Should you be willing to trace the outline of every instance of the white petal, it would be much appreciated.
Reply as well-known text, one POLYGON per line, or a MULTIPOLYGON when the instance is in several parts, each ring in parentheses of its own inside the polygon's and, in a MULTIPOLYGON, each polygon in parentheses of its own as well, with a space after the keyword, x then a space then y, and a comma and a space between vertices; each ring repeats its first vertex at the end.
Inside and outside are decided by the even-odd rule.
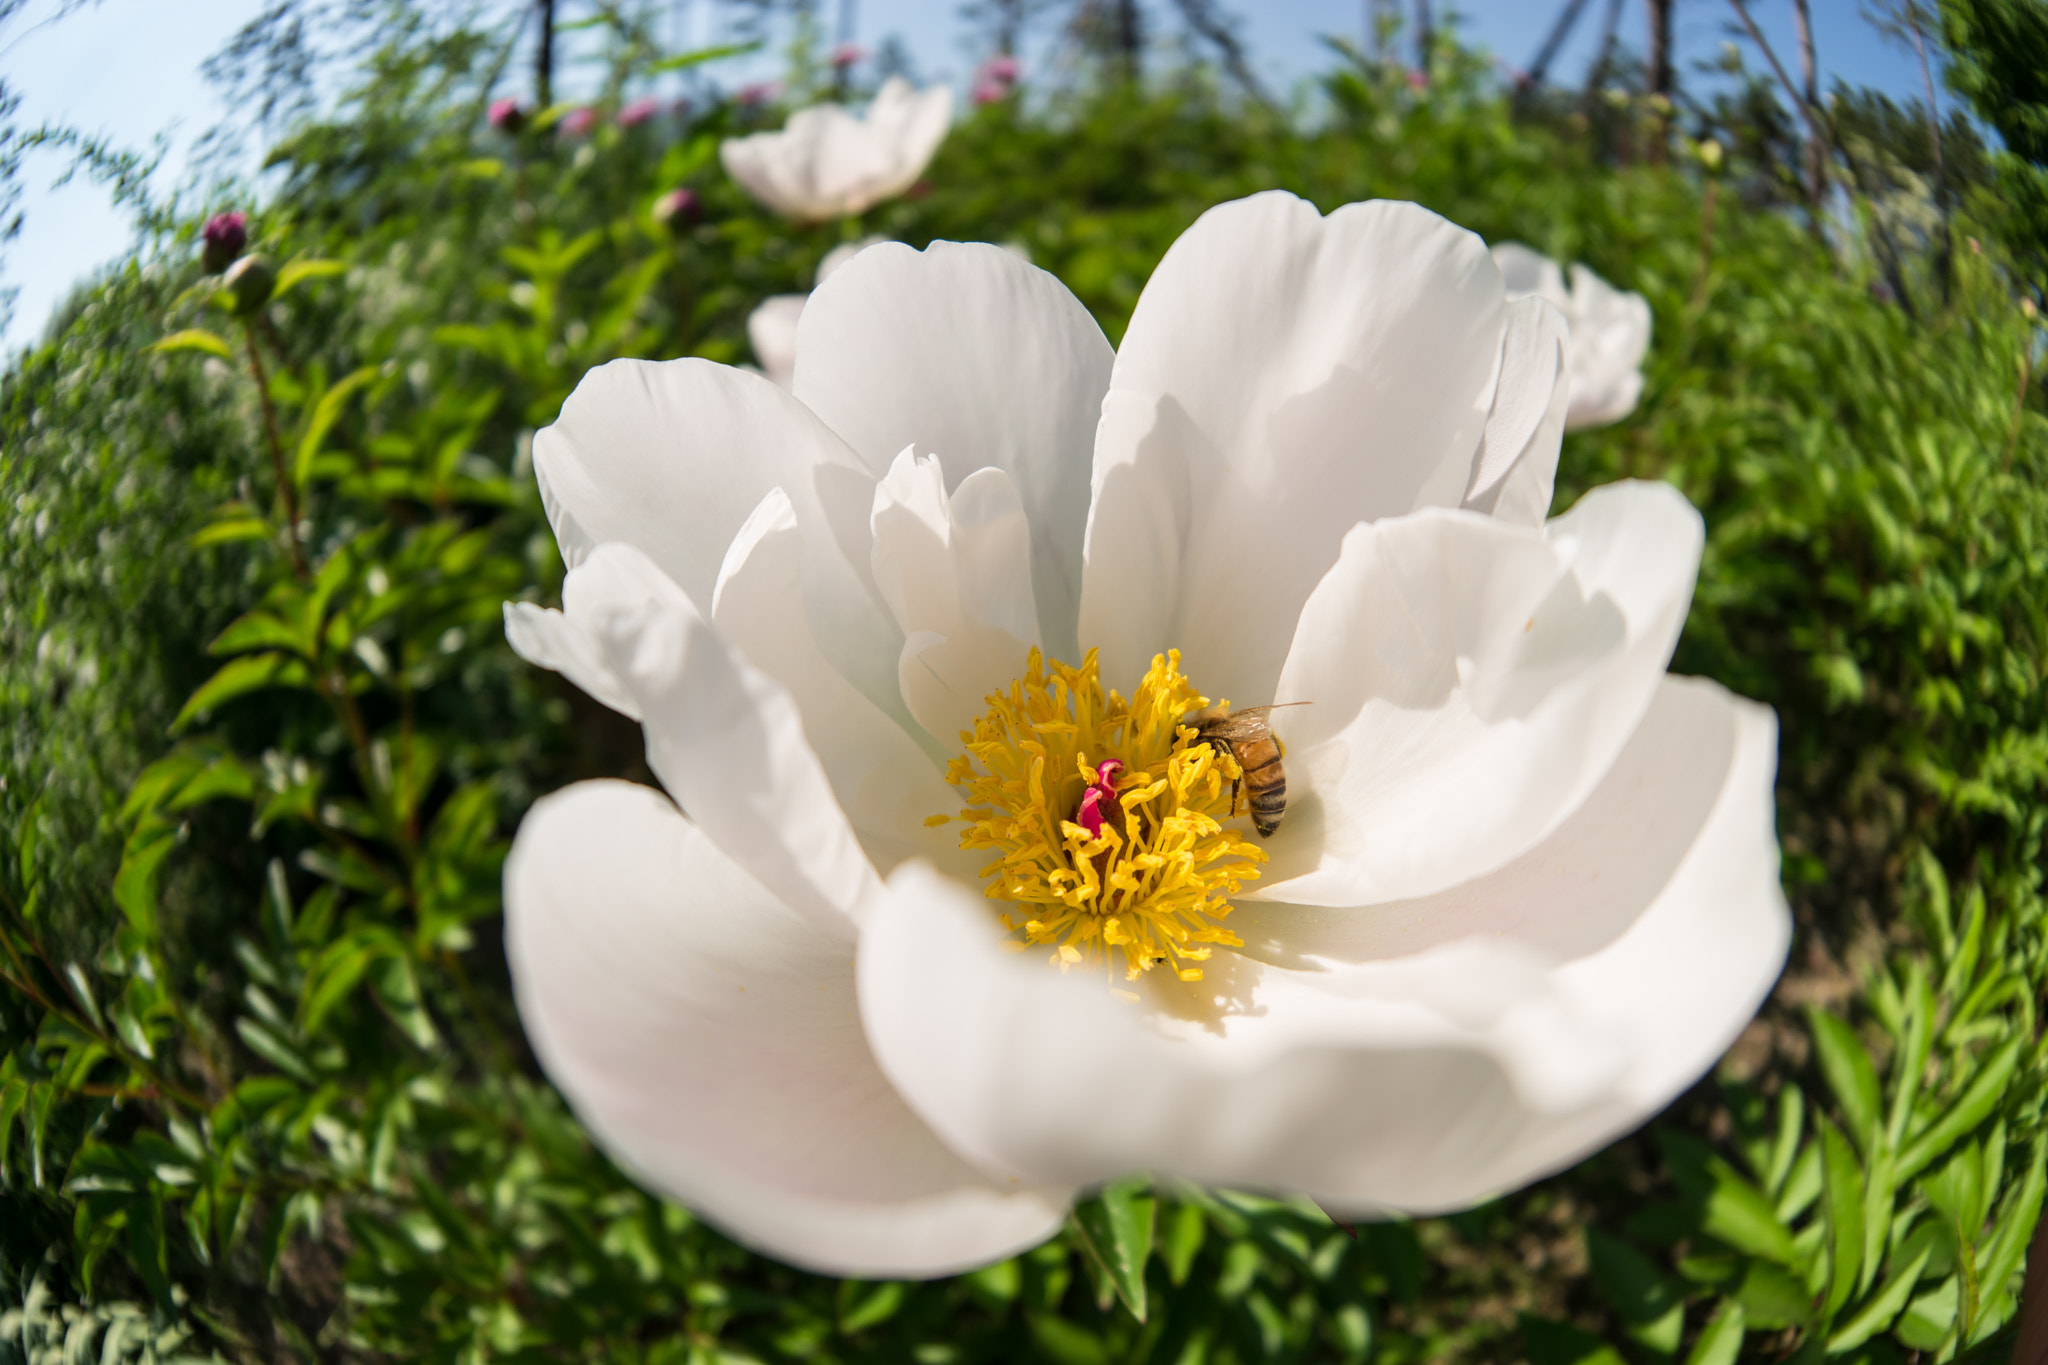
POLYGON ((1655 1112, 1696 1080, 1730 1044, 1778 976, 1790 937, 1790 917, 1778 880, 1778 850, 1773 830, 1776 727, 1770 712, 1701 680, 1667 677, 1643 722, 1601 785, 1555 833, 1507 868, 1433 896, 1381 906, 1337 909, 1244 903, 1230 919, 1248 954, 1279 965, 1343 974, 1350 964, 1385 961, 1475 939, 1512 942, 1549 964, 1553 982, 1582 1016, 1630 1044, 1631 1060, 1605 1100, 1566 1120, 1534 1127, 1498 1160, 1471 1173, 1468 1193, 1453 1189, 1411 1207, 1448 1206, 1564 1165, 1655 1112))
POLYGON ((559 672, 599 702, 635 720, 641 719, 637 705, 623 682, 614 673, 599 641, 582 625, 570 622, 563 613, 521 601, 504 604, 504 626, 508 643, 519 656, 534 665, 559 672))
POLYGON ((1583 265, 1572 266, 1573 385, 1568 428, 1575 430, 1608 424, 1633 412, 1644 382, 1640 368, 1650 342, 1652 318, 1649 304, 1641 295, 1618 291, 1583 265))
POLYGON ((724 856, 657 792, 617 782, 592 782, 541 800, 524 820, 506 868, 506 947, 521 1015, 539 1058, 597 1140, 639 1180, 688 1204, 746 1243, 800 1266, 825 1273, 884 1276, 944 1274, 999 1259, 1049 1236, 1063 1216, 1065 1192, 998 1186, 955 1157, 906 1107, 877 1069, 858 1021, 849 944, 818 932, 724 856))
POLYGON ((1501 374, 1463 507, 1524 524, 1539 526, 1548 514, 1572 383, 1568 324, 1558 308, 1536 297, 1511 302, 1503 342, 1501 374))
POLYGON ((1179 646, 1188 672, 1205 692, 1249 706, 1269 702, 1300 605, 1334 561, 1345 532, 1358 522, 1462 501, 1493 398, 1506 310, 1498 271, 1479 239, 1411 203, 1350 204, 1325 218, 1292 195, 1272 191, 1210 210, 1174 244, 1148 283, 1120 348, 1098 435, 1081 616, 1081 641, 1101 648, 1104 681, 1128 690, 1156 652, 1179 646))
POLYGON ((1306 1192, 1334 1210, 1433 1212, 1474 1204, 1554 1170, 1640 1124, 1696 1078, 1741 1030, 1780 969, 1789 933, 1771 825, 1774 736, 1768 714, 1705 684, 1672 681, 1607 786, 1559 836, 1472 893, 1403 907, 1416 930, 1378 941, 1403 956, 1372 954, 1338 931, 1354 912, 1243 905, 1242 928, 1269 963, 1220 952, 1197 987, 1161 984, 1153 999, 1178 1005, 1164 1016, 1114 1002, 1100 978, 1055 974, 1037 956, 1000 953, 987 908, 970 890, 906 865, 865 927, 858 956, 862 1014, 882 1069, 949 1145, 987 1166, 1086 1182, 1137 1169, 1306 1192), (1439 934, 1420 922, 1440 910, 1461 918, 1439 934))
POLYGON ((798 322, 809 296, 795 294, 771 296, 755 308, 746 321, 749 341, 764 375, 785 390, 792 389, 796 358, 798 322))
POLYGON ((1220 1184, 1253 1184, 1316 1192, 1365 1186, 1394 1193, 1416 1172, 1468 1159, 1529 1111, 1567 1114, 1598 1100, 1628 1063, 1621 1043, 1588 1028, 1550 986, 1534 956, 1507 944, 1466 943, 1420 958, 1355 968, 1338 984, 1218 952, 1203 983, 1144 982, 1155 1001, 1171 1000, 1181 1018, 1117 999, 1100 974, 1059 975, 1039 952, 1003 953, 986 900, 914 862, 898 871, 862 934, 858 965, 862 1017, 883 1072, 948 1145, 980 1165, 1038 1182, 1087 1184, 1142 1169, 1220 1184))
POLYGON ((851 451, 794 398, 760 376, 693 358, 667 362, 614 361, 589 371, 568 399, 557 422, 535 434, 534 464, 567 559, 573 533, 584 552, 601 542, 623 542, 643 550, 682 588, 701 614, 708 611, 716 575, 732 537, 772 487, 787 492, 804 533, 806 609, 818 640, 837 669, 885 706, 896 694, 895 672, 902 639, 873 597, 868 565, 868 521, 874 481, 851 451))
POLYGON ((785 903, 809 916, 824 931, 847 939, 879 885, 805 737, 797 708, 781 685, 740 657, 702 618, 677 586, 649 558, 625 544, 600 546, 565 582, 565 618, 597 641, 607 665, 643 716, 650 765, 669 792, 719 848, 785 903))
POLYGON ((1057 279, 995 246, 938 242, 921 252, 893 243, 865 250, 815 293, 798 332, 803 372, 797 395, 880 474, 906 448, 939 458, 949 490, 986 465, 1005 471, 1017 487, 1033 530, 1031 580, 1039 608, 1041 634, 1056 657, 1076 658, 1075 622, 1081 577, 1081 546, 1088 505, 1089 456, 1114 354, 1094 319, 1057 279))
POLYGON ((903 699, 917 722, 947 747, 985 708, 984 698, 1022 673, 1030 649, 1038 643, 1030 570, 1030 528, 1014 486, 1000 468, 986 467, 967 477, 949 498, 938 459, 905 450, 876 489, 872 518, 874 579, 906 641, 898 670, 903 699))
POLYGON ((1492 247, 1491 253, 1502 274, 1504 288, 1511 298, 1530 296, 1540 297, 1570 314, 1570 296, 1557 262, 1521 243, 1507 242, 1492 247))
POLYGON ((784 129, 723 142, 719 151, 727 172, 770 209, 799 220, 819 220, 859 212, 912 186, 948 131, 952 100, 950 89, 939 86, 915 95, 899 78, 892 78, 877 95, 864 119, 834 105, 811 106, 792 115, 784 129))
POLYGON ((1343 556, 1306 605, 1279 691, 1282 700, 1313 703, 1274 714, 1274 726, 1289 745, 1287 821, 1268 846, 1271 862, 1253 897, 1323 905, 1362 905, 1427 894, 1498 868, 1532 846, 1566 818, 1608 769, 1651 701, 1682 626, 1704 538, 1698 513, 1668 484, 1626 483, 1601 487, 1540 531, 1466 513, 1430 511, 1359 527, 1345 540, 1343 556))
POLYGON ((804 732, 869 859, 884 873, 912 854, 945 859, 958 852, 956 835, 924 825, 928 816, 954 813, 960 804, 938 766, 903 729, 831 668, 814 642, 803 611, 800 579, 801 537, 787 497, 773 489, 732 542, 714 594, 713 624, 751 663, 784 685, 801 714, 804 732))

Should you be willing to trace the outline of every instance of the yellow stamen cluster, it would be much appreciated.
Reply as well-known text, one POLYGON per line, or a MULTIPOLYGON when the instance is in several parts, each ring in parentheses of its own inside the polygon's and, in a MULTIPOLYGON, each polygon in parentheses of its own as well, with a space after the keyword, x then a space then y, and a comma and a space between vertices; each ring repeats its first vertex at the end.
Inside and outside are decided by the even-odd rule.
POLYGON ((967 752, 950 764, 947 777, 969 795, 960 847, 998 853, 981 871, 990 898, 1014 903, 1000 920, 1024 945, 1051 946, 1053 963, 1067 969, 1121 952, 1127 981, 1168 962, 1182 980, 1197 981, 1214 945, 1241 946, 1241 939, 1220 925, 1239 887, 1256 878, 1266 854, 1242 835, 1225 827, 1239 770, 1230 753, 1200 742, 1180 718, 1209 704, 1180 672, 1178 651, 1156 657, 1130 703, 1101 687, 1095 651, 1077 668, 1046 660, 1033 649, 1025 676, 987 699, 990 708, 962 738, 967 752), (1094 835, 1075 819, 1085 791, 1101 781, 1098 765, 1115 758, 1125 766, 1114 775, 1117 808, 1094 835))

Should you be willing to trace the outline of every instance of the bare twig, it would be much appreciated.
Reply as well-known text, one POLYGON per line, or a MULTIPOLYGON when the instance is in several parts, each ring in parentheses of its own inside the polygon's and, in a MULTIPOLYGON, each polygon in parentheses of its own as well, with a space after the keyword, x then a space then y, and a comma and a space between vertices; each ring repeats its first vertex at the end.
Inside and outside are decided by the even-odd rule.
POLYGON ((1176 0, 1176 4, 1188 26, 1218 50, 1225 68, 1245 93, 1260 104, 1272 108, 1273 102, 1251 68, 1242 43, 1228 19, 1217 10, 1212 0, 1176 0))
MULTIPOLYGON (((1793 82, 1775 53, 1747 10, 1745 0, 1730 0, 1730 4, 1751 40, 1762 53, 1804 122, 1812 145, 1824 148, 1826 141, 1816 106, 1808 102, 1793 82)), ((1812 206, 1818 231, 1821 202, 1815 186, 1809 185, 1809 193, 1814 195, 1812 206)))
MULTIPOLYGON (((1819 107, 1818 74, 1808 0, 1794 0, 1793 11, 1797 41, 1799 45, 1804 101, 1808 109, 1817 111, 1819 107)), ((1826 149, 1821 140, 1816 137, 1809 139, 1806 151, 1808 190, 1810 200, 1817 205, 1824 201, 1826 193, 1826 149)))
POLYGON ((1550 65, 1573 29, 1585 7, 1587 0, 1568 0, 1525 75, 1524 91, 1532 91, 1541 86, 1546 78, 1550 65))

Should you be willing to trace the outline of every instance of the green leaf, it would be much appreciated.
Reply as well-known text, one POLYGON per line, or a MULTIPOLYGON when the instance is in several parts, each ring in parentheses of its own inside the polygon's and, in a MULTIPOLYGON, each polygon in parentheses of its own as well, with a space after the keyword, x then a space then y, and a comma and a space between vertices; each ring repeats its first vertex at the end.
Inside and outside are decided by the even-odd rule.
POLYGON ((896 1314, 904 1301, 906 1287, 901 1281, 890 1281, 863 1287, 856 1281, 846 1281, 844 1287, 846 1294, 858 1298, 858 1302, 840 1316, 839 1325, 841 1332, 851 1335, 883 1323, 896 1314), (859 1291, 864 1288, 869 1291, 862 1295, 859 1291))
POLYGON ((1683 1293, 1679 1285, 1638 1249, 1594 1227, 1585 1232, 1591 1269, 1595 1283, 1629 1327, 1631 1334, 1654 1350, 1666 1355, 1676 1352, 1683 1332, 1684 1318, 1683 1293))
POLYGON ((1828 1253, 1828 1286, 1822 1309, 1823 1318, 1830 1321, 1856 1290, 1864 1249, 1863 1201, 1864 1193, 1863 1174, 1850 1144, 1833 1123, 1821 1116, 1818 1123, 1826 1196, 1824 1205, 1828 1253))
POLYGON ((1789 1266, 1797 1265, 1798 1259, 1792 1236, 1759 1189, 1717 1156, 1708 1164, 1708 1174, 1713 1183, 1701 1209, 1701 1227, 1709 1234, 1739 1250, 1789 1266))
POLYGON ((647 69, 652 75, 680 70, 712 62, 751 54, 762 49, 764 43, 757 41, 743 44, 729 44, 713 46, 673 55, 654 62, 647 69))
POLYGON ((1978 1068, 1969 1086, 1951 1107, 1926 1130, 1906 1144, 1899 1157, 1896 1178, 1903 1183, 1941 1157, 1994 1111, 2019 1063, 2027 1039, 2015 1036, 2003 1044, 1978 1068))
POLYGON ((303 489, 310 477, 314 461, 328 433, 339 419, 344 406, 353 394, 377 376, 380 367, 372 365, 361 368, 340 380, 323 393, 314 408, 298 445, 293 467, 293 482, 303 489))
POLYGON ((223 630, 207 648, 212 655, 229 655, 264 649, 280 649, 301 655, 310 655, 310 643, 299 630, 273 612, 258 610, 245 613, 223 630))
POLYGON ((203 548, 211 545, 268 539, 276 532, 271 523, 260 518, 244 517, 213 522, 194 534, 189 543, 194 548, 203 548))
POLYGON ((1148 1177, 1130 1177, 1105 1187, 1096 1198, 1077 1204, 1072 1220, 1084 1250, 1093 1257, 1130 1313, 1141 1323, 1147 1318, 1145 1267, 1152 1249, 1155 1202, 1148 1177))
POLYGON ((278 270, 272 298, 280 298, 302 282, 344 274, 348 268, 345 262, 330 259, 302 258, 287 263, 278 270))
POLYGON ((1807 1012, 1822 1071, 1842 1111, 1850 1135, 1866 1155, 1877 1138, 1881 1112, 1880 1088, 1875 1066, 1852 1028, 1844 1021, 1815 1006, 1807 1012))
POLYGON ((1933 1250, 1931 1245, 1923 1248, 1910 1264, 1889 1279, 1882 1290, 1827 1339, 1827 1349, 1832 1353, 1845 1352, 1861 1345, 1877 1333, 1887 1328, 1901 1314, 1933 1250))
POLYGON ((1745 1314, 1740 1302, 1726 1301, 1708 1322, 1685 1360, 1684 1365, 1734 1365, 1739 1357, 1745 1332, 1745 1314))
POLYGON ((1766 1329, 1806 1325, 1812 1316, 1812 1300, 1805 1286, 1785 1268, 1763 1260, 1749 1260, 1733 1296, 1743 1307, 1747 1324, 1766 1329))
POLYGON ((180 837, 179 825, 152 816, 139 824, 127 839, 113 885, 113 898, 130 925, 146 939, 154 940, 156 933, 156 877, 162 862, 177 845, 180 837))
POLYGON ((1627 1365, 1625 1358, 1613 1348, 1587 1332, 1567 1324, 1525 1314, 1519 1321, 1529 1365, 1627 1365))
POLYGON ((174 719, 171 728, 174 733, 196 718, 203 717, 225 702, 248 693, 270 687, 308 687, 312 678, 303 662, 280 653, 270 652, 235 658, 218 671, 189 698, 174 719))
POLYGON ((191 350, 199 350, 226 360, 233 360, 233 352, 228 342, 218 335, 208 330, 194 328, 181 330, 167 335, 151 345, 147 350, 158 353, 191 350))
POLYGON ((1181 1203, 1174 1210, 1167 1223, 1160 1251, 1171 1281, 1176 1286, 1184 1284, 1205 1238, 1206 1220, 1200 1208, 1190 1203, 1181 1203))

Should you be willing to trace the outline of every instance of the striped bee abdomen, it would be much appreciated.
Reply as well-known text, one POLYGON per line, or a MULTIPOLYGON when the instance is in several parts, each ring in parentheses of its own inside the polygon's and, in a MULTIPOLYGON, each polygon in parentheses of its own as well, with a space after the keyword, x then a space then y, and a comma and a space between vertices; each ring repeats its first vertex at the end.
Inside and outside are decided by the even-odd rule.
POLYGON ((1261 837, 1269 837, 1280 825, 1286 807, 1286 780, 1278 743, 1269 734, 1248 743, 1233 745, 1233 751, 1243 772, 1243 782, 1247 791, 1254 828, 1261 837))

